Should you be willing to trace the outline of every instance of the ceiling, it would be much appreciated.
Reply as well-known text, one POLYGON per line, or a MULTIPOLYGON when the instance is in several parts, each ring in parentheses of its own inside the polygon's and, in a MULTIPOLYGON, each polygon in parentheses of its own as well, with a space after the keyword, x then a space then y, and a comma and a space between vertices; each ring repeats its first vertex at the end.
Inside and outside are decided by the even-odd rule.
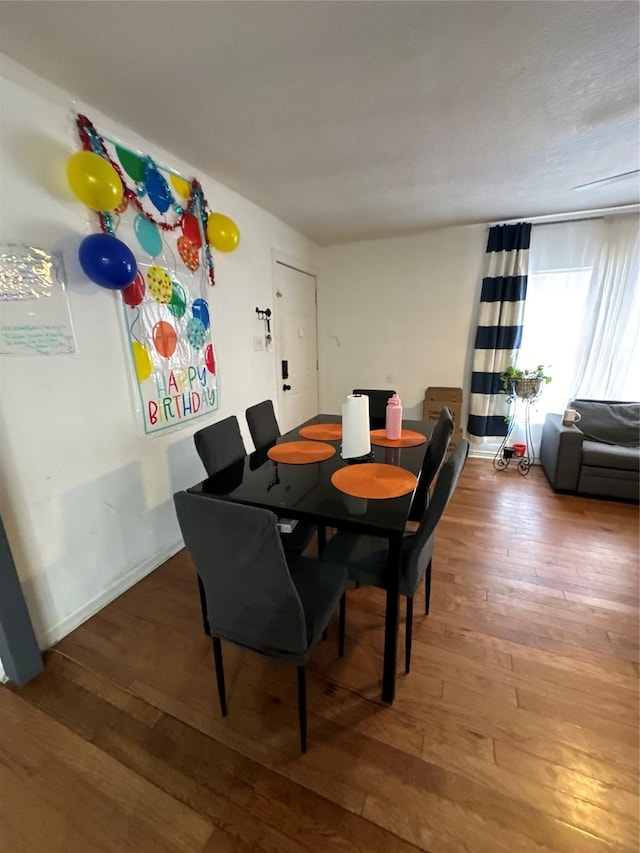
POLYGON ((577 193, 573 187, 639 168, 639 4, 634 2, 567 0, 504 2, 365 2, 274 2, 150 2, 12 2, 0 3, 0 51, 104 113, 257 203, 321 245, 413 233, 435 226, 503 220, 638 202, 637 176, 577 193))

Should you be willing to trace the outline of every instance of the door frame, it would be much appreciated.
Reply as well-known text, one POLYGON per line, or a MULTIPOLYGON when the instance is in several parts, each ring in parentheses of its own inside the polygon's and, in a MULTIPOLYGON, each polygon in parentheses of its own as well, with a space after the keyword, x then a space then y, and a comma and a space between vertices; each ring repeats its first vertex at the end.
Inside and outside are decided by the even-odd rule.
POLYGON ((280 386, 282 382, 280 368, 280 355, 276 308, 277 303, 276 288, 276 276, 277 264, 285 266, 304 274, 311 276, 315 279, 315 320, 316 352, 317 358, 316 367, 318 410, 320 405, 319 350, 318 301, 318 270, 314 263, 272 247, 271 254, 271 281, 273 316, 273 333, 275 344, 273 348, 276 385, 276 399, 279 411, 281 393, 280 386))

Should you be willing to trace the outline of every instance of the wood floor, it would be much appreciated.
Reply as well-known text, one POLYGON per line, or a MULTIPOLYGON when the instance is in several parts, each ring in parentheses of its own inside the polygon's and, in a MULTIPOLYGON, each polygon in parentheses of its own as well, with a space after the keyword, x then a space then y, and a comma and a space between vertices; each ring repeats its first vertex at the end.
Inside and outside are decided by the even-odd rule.
POLYGON ((338 660, 336 621, 308 667, 309 753, 299 755, 295 668, 224 645, 230 716, 224 720, 219 715, 211 649, 201 630, 197 589, 188 554, 181 552, 62 641, 46 658, 46 672, 22 689, 0 689, 0 850, 12 853, 65 853, 181 851, 212 853, 231 851, 411 851, 494 853, 638 851, 638 508, 627 504, 554 495, 539 467, 525 479, 515 471, 495 472, 485 460, 470 460, 443 520, 435 552, 431 616, 422 616, 416 599, 412 674, 399 676, 396 701, 391 708, 380 703, 384 599, 380 591, 360 588, 348 594, 346 655, 338 660))

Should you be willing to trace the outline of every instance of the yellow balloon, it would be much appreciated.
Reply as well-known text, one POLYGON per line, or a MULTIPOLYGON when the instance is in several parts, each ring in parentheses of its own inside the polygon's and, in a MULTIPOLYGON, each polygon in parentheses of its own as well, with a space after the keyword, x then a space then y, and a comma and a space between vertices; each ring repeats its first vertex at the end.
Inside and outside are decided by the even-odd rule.
POLYGON ((187 199, 191 196, 191 185, 184 179, 174 174, 170 174, 169 177, 172 185, 174 189, 182 198, 187 199))
POLYGON ((73 155, 68 162, 67 169, 67 176, 71 189, 81 202, 93 209, 99 211, 112 211, 121 204, 123 197, 123 187, 121 179, 112 165, 104 158, 94 153, 87 151, 81 151, 73 155))
POLYGON ((236 224, 228 217, 219 213, 211 213, 208 218, 207 223, 207 237, 210 245, 222 252, 232 252, 238 247, 240 240, 240 233, 236 224))
POLYGON ((152 372, 152 360, 148 349, 145 345, 138 342, 132 342, 132 348, 134 361, 137 377, 139 382, 143 382, 151 376, 152 372))

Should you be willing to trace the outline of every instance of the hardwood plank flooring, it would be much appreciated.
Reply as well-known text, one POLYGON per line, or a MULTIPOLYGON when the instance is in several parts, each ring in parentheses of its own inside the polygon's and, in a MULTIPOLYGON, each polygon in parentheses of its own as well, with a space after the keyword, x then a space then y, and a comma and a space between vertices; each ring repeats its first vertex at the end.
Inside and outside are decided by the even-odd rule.
POLYGON ((440 526, 434 558, 431 615, 424 617, 420 590, 415 604, 412 673, 399 675, 396 701, 390 708, 381 702, 384 594, 366 587, 348 593, 346 654, 337 658, 337 619, 308 665, 309 753, 299 754, 294 668, 223 644, 230 716, 220 718, 210 644, 202 634, 196 581, 188 553, 178 554, 59 643, 46 656, 46 672, 25 687, 0 689, 0 852, 5 853, 85 853, 89 851, 193 851, 199 853, 234 851, 426 851, 441 853, 630 853, 638 848, 638 506, 553 494, 539 467, 523 478, 515 471, 495 472, 487 461, 471 459, 440 526))

